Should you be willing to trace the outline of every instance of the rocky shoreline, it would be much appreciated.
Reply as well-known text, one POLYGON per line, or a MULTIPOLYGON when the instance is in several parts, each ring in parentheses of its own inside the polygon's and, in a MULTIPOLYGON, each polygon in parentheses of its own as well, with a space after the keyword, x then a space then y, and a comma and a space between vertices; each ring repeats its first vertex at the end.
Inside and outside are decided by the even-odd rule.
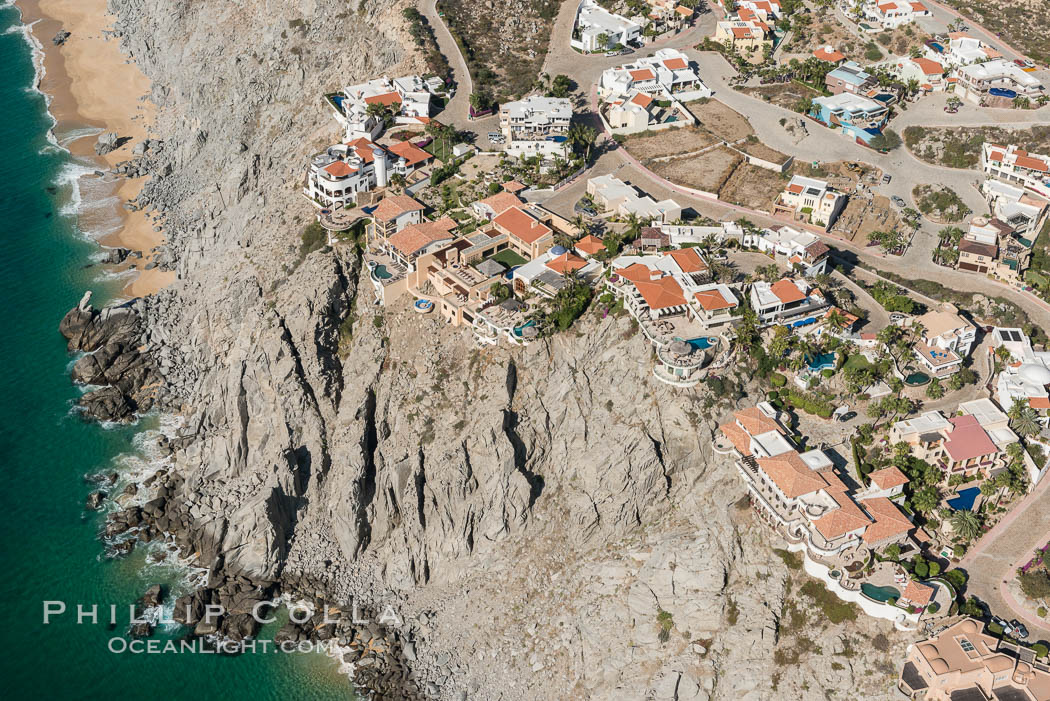
POLYGON ((648 346, 623 318, 590 314, 571 331, 522 350, 474 350, 468 334, 407 310, 376 307, 353 245, 303 252, 298 234, 315 214, 300 193, 301 168, 313 142, 329 143, 337 128, 319 97, 355 79, 414 73, 423 65, 397 20, 404 5, 365 0, 351 20, 344 3, 328 0, 290 9, 281 23, 264 7, 213 2, 173 6, 158 0, 109 0, 123 48, 151 79, 162 141, 142 149, 135 168, 151 176, 134 204, 161 214, 169 243, 156 259, 178 273, 171 288, 112 309, 94 310, 85 299, 61 324, 72 351, 84 352, 73 379, 103 386, 84 395, 83 414, 106 421, 128 421, 150 408, 183 416, 183 427, 169 441, 170 465, 141 488, 149 499, 109 515, 105 529, 117 543, 168 537, 210 572, 207 586, 186 599, 195 633, 244 636, 253 630, 243 612, 250 602, 277 595, 371 612, 393 608, 402 624, 377 628, 341 623, 284 630, 288 637, 331 635, 347 646, 357 682, 380 698, 477 698, 824 699, 823 689, 849 688, 865 699, 891 698, 887 650, 903 642, 871 620, 833 626, 814 618, 791 665, 778 663, 773 649, 799 634, 787 625, 798 595, 788 564, 770 556, 773 538, 737 504, 743 492, 731 463, 711 451, 712 431, 755 388, 747 374, 728 376, 724 396, 679 392, 652 379, 648 346), (202 605, 216 601, 232 605, 227 618, 200 623, 202 605), (253 39, 242 51, 230 51, 228 25, 253 39), (891 642, 866 645, 877 634, 891 642))

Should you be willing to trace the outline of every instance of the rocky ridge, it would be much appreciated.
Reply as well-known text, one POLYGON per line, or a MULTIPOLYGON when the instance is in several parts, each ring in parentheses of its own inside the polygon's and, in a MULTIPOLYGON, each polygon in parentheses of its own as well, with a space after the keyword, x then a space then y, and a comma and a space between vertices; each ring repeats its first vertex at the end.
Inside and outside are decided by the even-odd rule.
MULTIPOLYGON (((826 698, 825 690, 846 689, 865 698, 891 698, 884 651, 865 649, 845 664, 814 653, 786 667, 774 660, 785 603, 793 598, 790 569, 770 554, 771 537, 735 504, 743 492, 730 462, 711 453, 712 430, 736 400, 673 390, 652 379, 650 350, 625 318, 588 316, 577 329, 521 350, 472 350, 468 333, 398 308, 376 309, 352 246, 299 255, 297 232, 313 214, 299 192, 302 162, 338 135, 319 95, 356 80, 413 71, 420 59, 400 53, 409 43, 390 20, 402 7, 366 1, 359 10, 331 0, 301 0, 282 5, 283 18, 262 5, 111 0, 116 34, 153 82, 164 148, 143 149, 135 167, 152 175, 137 204, 163 214, 170 245, 161 258, 179 274, 173 287, 131 305, 139 320, 123 334, 150 371, 122 387, 123 372, 106 374, 123 353, 87 361, 75 380, 105 379, 132 412, 156 406, 185 415, 170 469, 151 484, 150 508, 132 507, 109 520, 156 535, 173 531, 184 552, 197 552, 213 578, 190 607, 215 599, 241 603, 278 591, 307 599, 395 609, 402 623, 375 630, 339 629, 350 661, 358 660, 358 678, 388 698, 594 698, 727 699, 826 698), (253 37, 251 47, 230 51, 228 26, 253 37)), ((62 326, 74 349, 99 352, 94 330, 101 322, 121 330, 124 312, 77 309, 62 326)), ((819 623, 810 632, 815 649, 837 649, 843 636, 892 635, 889 623, 863 620, 849 626, 819 623)), ((248 635, 241 612, 212 625, 229 636, 248 635)))

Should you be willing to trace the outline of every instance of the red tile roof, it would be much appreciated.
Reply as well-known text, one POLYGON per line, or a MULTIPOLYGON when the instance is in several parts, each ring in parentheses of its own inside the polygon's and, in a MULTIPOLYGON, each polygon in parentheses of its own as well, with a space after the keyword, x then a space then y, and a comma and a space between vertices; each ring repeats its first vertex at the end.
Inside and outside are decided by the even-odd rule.
POLYGON ((784 433, 784 431, 776 421, 764 414, 761 410, 756 407, 749 407, 734 413, 734 417, 750 435, 754 436, 773 431, 784 433))
POLYGON ((493 219, 493 223, 504 229, 512 236, 528 244, 532 244, 545 236, 553 233, 549 227, 528 214, 519 207, 511 207, 493 219))
POLYGON ((873 520, 873 524, 868 527, 862 535, 862 540, 869 545, 876 545, 885 541, 899 538, 909 532, 914 526, 903 512, 891 501, 885 497, 876 497, 863 500, 861 504, 873 520))
POLYGON ((925 75, 939 75, 943 73, 943 66, 939 63, 930 59, 920 57, 918 58, 912 59, 919 67, 925 75))
POLYGON ((770 458, 757 458, 758 465, 762 469, 784 494, 788 498, 795 498, 827 487, 827 483, 820 473, 810 468, 802 459, 797 451, 792 450, 770 458))
POLYGON ((590 234, 580 240, 575 244, 575 248, 588 255, 593 255, 604 249, 605 251, 605 246, 602 240, 590 234))
POLYGON ((387 147, 388 152, 406 160, 408 166, 414 166, 432 159, 432 155, 408 141, 404 141, 387 147))
POLYGON ((669 251, 664 255, 669 255, 677 264, 683 273, 689 274, 705 272, 709 270, 709 266, 703 259, 695 248, 687 248, 669 251))
POLYGON ((813 52, 813 56, 821 60, 833 63, 839 62, 845 59, 845 55, 834 49, 828 50, 828 47, 822 47, 813 52))
POLYGON ((452 238, 451 231, 457 227, 457 222, 448 216, 436 222, 424 222, 407 227, 401 231, 388 238, 389 243, 406 256, 410 256, 435 242, 452 238))
POLYGON ((643 108, 647 108, 651 104, 653 100, 650 96, 644 93, 638 93, 629 101, 643 108))
POLYGON ((382 104, 388 106, 396 103, 399 104, 403 101, 401 97, 397 92, 390 92, 365 98, 365 104, 382 104))
POLYGON ((629 71, 631 77, 633 81, 643 81, 655 79, 655 74, 649 69, 641 69, 639 70, 633 70, 629 71))
POLYGON ((927 585, 911 580, 910 580, 901 594, 900 599, 906 599, 913 605, 919 607, 923 607, 927 605, 935 594, 935 589, 927 585))
POLYGON ((687 64, 685 60, 681 58, 674 58, 663 61, 664 65, 669 69, 674 70, 679 70, 687 68, 687 64))
POLYGON ((975 417, 971 415, 951 417, 950 421, 953 425, 943 444, 946 451, 953 461, 957 462, 994 454, 999 450, 986 432, 980 425, 975 417))
POLYGON ((580 269, 587 265, 587 262, 582 258, 570 252, 567 252, 547 262, 546 267, 560 274, 563 274, 570 271, 575 271, 580 269))
POLYGON ((1050 409, 1050 397, 1029 397, 1029 406, 1034 409, 1050 409))
POLYGON ((1048 172, 1048 167, 1044 161, 1025 155, 1018 155, 1015 161, 1016 165, 1020 167, 1041 172, 1048 172))
POLYGON ((731 302, 725 298, 721 292, 715 289, 695 293, 693 297, 698 301, 702 308, 708 311, 716 311, 737 306, 735 302, 731 302))
POLYGON ((519 182, 515 180, 511 180, 503 184, 504 191, 514 194, 526 188, 526 186, 519 182))
POLYGON ((685 305, 686 303, 682 289, 678 282, 672 276, 668 275, 655 280, 647 281, 642 280, 634 281, 634 285, 643 298, 650 309, 656 310, 685 305))
POLYGON ((522 200, 514 194, 507 191, 503 191, 479 201, 479 204, 485 205, 492 209, 497 216, 510 208, 522 204, 522 200))
POLYGON ((751 455, 750 446, 750 436, 734 422, 728 422, 720 426, 720 429, 727 438, 731 441, 738 452, 743 456, 751 455))
POLYGON ((892 466, 872 472, 869 479, 881 490, 886 490, 909 483, 909 480, 897 467, 892 466))
POLYGON ((771 285, 770 290, 782 303, 787 304, 799 301, 806 299, 806 295, 798 288, 794 282, 788 279, 782 279, 771 285))
POLYGON ((337 161, 323 168, 326 172, 335 177, 345 177, 358 171, 354 168, 350 167, 345 161, 337 161))
POLYGON ((373 212, 373 217, 379 221, 389 222, 401 215, 410 212, 423 210, 424 206, 412 197, 405 195, 387 196, 378 204, 373 212))

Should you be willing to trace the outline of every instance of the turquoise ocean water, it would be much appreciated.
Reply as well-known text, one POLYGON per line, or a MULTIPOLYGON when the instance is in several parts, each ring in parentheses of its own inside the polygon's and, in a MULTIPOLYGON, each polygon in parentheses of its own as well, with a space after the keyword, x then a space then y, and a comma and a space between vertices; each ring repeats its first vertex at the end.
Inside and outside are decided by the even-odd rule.
MULTIPOLYGON (((84 511, 84 499, 93 488, 84 477, 102 471, 143 465, 137 435, 150 421, 133 428, 107 429, 84 423, 69 413, 78 391, 69 382, 67 370, 71 360, 56 329, 60 319, 86 289, 94 289, 97 304, 114 297, 121 283, 101 280, 99 268, 83 268, 98 247, 79 232, 71 210, 70 155, 50 144, 46 135, 52 123, 43 96, 30 89, 34 78, 32 52, 19 29, 19 12, 0 3, 0 226, 0 299, 5 327, 0 335, 0 461, 0 516, 4 524, 0 545, 0 615, 4 616, 0 654, 0 697, 11 699, 70 699, 130 696, 182 699, 353 699, 350 687, 331 660, 320 655, 247 654, 234 657, 196 654, 116 654, 109 651, 109 640, 126 632, 127 608, 152 583, 180 587, 186 571, 147 564, 140 548, 125 560, 106 560, 96 536, 103 517, 84 511), (77 603, 100 606, 100 625, 77 624, 73 612, 77 603), (66 601, 71 612, 43 626, 43 601, 66 601), (103 621, 111 603, 119 606, 121 624, 112 631, 103 621)), ((158 632, 157 639, 179 639, 178 630, 158 632)))

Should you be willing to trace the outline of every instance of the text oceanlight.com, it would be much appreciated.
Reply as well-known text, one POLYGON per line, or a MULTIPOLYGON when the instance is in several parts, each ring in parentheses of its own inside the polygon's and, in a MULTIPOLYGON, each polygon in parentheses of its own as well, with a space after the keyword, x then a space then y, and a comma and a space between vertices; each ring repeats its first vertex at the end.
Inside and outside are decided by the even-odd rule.
POLYGON ((121 637, 114 637, 109 639, 107 646, 109 651, 116 654, 219 654, 234 655, 254 653, 328 653, 338 648, 334 641, 300 641, 244 640, 240 641, 224 640, 209 642, 201 639, 161 640, 126 639, 121 637))

